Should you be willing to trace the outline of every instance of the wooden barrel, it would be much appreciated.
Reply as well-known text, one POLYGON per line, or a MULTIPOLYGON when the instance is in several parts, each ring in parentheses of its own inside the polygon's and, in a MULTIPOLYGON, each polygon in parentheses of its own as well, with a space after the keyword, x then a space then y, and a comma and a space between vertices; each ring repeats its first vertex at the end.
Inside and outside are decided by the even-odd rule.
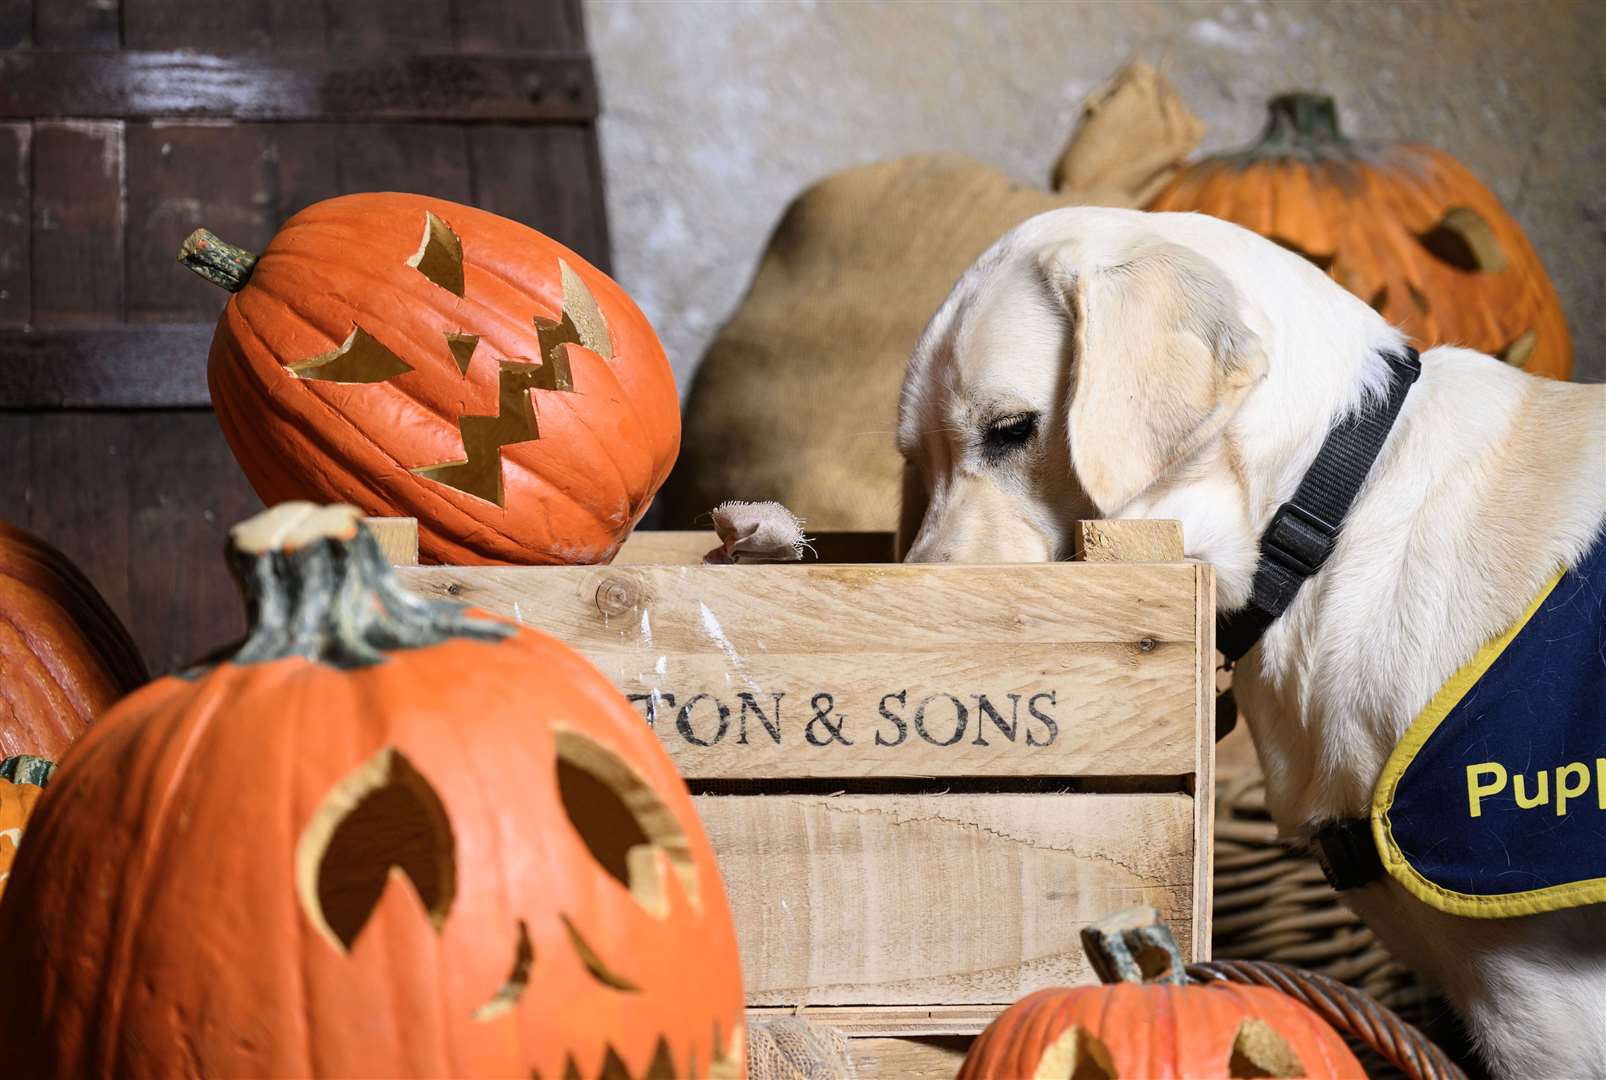
POLYGON ((0 517, 44 537, 77 561, 132 630, 154 673, 172 670, 244 630, 239 604, 220 557, 226 528, 261 507, 229 453, 209 408, 204 364, 221 294, 177 264, 174 255, 189 230, 203 224, 234 242, 260 251, 282 221, 309 203, 349 192, 400 189, 473 204, 547 232, 606 270, 608 247, 595 123, 599 103, 578 0, 342 0, 337 4, 258 0, 11 0, 0 9, 0 178, 0 517))

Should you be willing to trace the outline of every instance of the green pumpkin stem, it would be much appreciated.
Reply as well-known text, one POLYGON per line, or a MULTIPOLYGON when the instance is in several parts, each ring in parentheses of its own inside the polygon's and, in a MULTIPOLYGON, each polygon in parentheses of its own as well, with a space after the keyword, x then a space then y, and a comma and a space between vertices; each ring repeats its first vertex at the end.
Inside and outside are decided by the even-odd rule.
POLYGON ((259 258, 257 254, 222 240, 205 228, 196 228, 184 242, 178 253, 179 261, 200 276, 232 293, 239 292, 248 282, 259 258))
POLYGON ((1253 156, 1280 156, 1292 153, 1309 153, 1346 146, 1349 142, 1340 130, 1335 102, 1330 96, 1307 92, 1295 92, 1275 96, 1268 104, 1268 119, 1259 139, 1249 152, 1253 156))
POLYGON ((55 762, 35 756, 23 754, 9 757, 0 762, 0 777, 13 783, 33 785, 42 788, 47 786, 57 767, 55 762))
POLYGON ((1081 929, 1081 942, 1090 964, 1103 983, 1130 982, 1151 985, 1171 984, 1188 985, 1186 965, 1173 934, 1160 920, 1158 912, 1153 907, 1135 907, 1116 912, 1081 929))
POLYGON ((355 507, 294 502, 279 504, 232 528, 226 558, 246 601, 248 630, 245 639, 186 673, 195 677, 221 662, 250 664, 297 656, 338 667, 354 668, 383 662, 390 652, 433 645, 455 638, 497 642, 517 633, 514 624, 470 615, 462 604, 421 599, 402 585, 355 507))

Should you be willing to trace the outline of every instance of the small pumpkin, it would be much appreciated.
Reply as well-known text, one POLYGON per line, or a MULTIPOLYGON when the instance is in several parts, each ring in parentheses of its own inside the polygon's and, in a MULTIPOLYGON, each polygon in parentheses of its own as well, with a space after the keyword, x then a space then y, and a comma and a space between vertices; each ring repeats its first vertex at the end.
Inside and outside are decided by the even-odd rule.
POLYGON ((56 759, 111 703, 149 679, 143 662, 124 626, 85 576, 60 551, 24 530, 0 522, 0 757, 24 754, 56 759))
POLYGON ((1440 344, 1462 345, 1495 355, 1531 373, 1565 379, 1572 371, 1572 345, 1557 292, 1530 242, 1493 193, 1450 154, 1425 145, 1352 141, 1341 134, 1332 98, 1298 92, 1271 99, 1267 126, 1253 146, 1198 161, 1177 175, 1147 209, 1159 211, 1199 211, 1243 225, 1303 255, 1406 332, 1420 349, 1440 344))
POLYGON ((219 423, 241 467, 266 504, 298 499, 357 504, 372 515, 417 517, 426 560, 461 563, 598 563, 610 560, 668 474, 679 448, 678 393, 660 343, 641 311, 615 282, 565 247, 531 228, 474 208, 416 195, 372 192, 318 202, 292 217, 258 256, 197 229, 180 252, 182 262, 232 293, 218 323, 209 357, 209 384, 219 423))
POLYGON ((355 508, 277 506, 232 531, 231 565, 247 596, 251 628, 238 649, 180 676, 160 679, 118 704, 70 753, 32 818, 0 914, 12 974, 0 988, 0 1036, 10 1071, 30 1077, 437 1076, 647 1077, 740 1076, 745 1068, 743 998, 734 929, 714 858, 675 766, 632 707, 592 665, 554 638, 452 604, 423 601, 400 586, 355 508))
POLYGON ((2 894, 29 818, 40 794, 54 772, 55 763, 29 755, 19 755, 0 760, 0 894, 2 894))
POLYGON ((1227 984, 1189 985, 1177 944, 1151 907, 1121 912, 1083 930, 1083 946, 1105 986, 1048 988, 1026 996, 997 1017, 973 1043, 959 1073, 959 1080, 1107 1080, 1118 1077, 1153 1079, 1259 1077, 1364 1078, 1366 1073, 1338 1033, 1302 1004, 1269 988, 1227 984))

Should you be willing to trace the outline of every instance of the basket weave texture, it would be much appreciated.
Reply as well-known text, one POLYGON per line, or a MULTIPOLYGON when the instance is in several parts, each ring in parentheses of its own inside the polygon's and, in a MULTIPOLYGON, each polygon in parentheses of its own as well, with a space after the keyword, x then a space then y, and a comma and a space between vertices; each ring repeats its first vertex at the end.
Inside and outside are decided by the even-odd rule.
POLYGON ((1444 1012, 1442 1000, 1393 957, 1328 884, 1312 855, 1283 843, 1266 808, 1264 778, 1257 766, 1236 766, 1218 772, 1216 788, 1213 929, 1213 955, 1218 959, 1275 961, 1314 971, 1364 992, 1413 1023, 1422 1023, 1444 1012))

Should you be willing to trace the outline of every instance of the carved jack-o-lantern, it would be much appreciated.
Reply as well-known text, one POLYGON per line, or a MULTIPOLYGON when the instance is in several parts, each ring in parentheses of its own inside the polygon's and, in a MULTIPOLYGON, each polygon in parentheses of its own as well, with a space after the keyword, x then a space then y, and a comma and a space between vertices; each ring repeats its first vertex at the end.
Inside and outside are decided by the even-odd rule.
POLYGON ((1365 1072, 1338 1033, 1302 1003, 1271 988, 1228 984, 1190 985, 1177 944, 1152 908, 1122 911, 1083 930, 1082 937, 1091 964, 1107 986, 1047 988, 1026 996, 997 1017, 970 1046, 958 1080, 1116 1080, 1120 1078, 1227 1080, 1234 1078, 1296 1077, 1364 1080, 1365 1072))
POLYGON ((648 1077, 739 1076, 745 1071, 743 1001, 735 936, 721 880, 683 782, 651 731, 605 678, 568 647, 539 633, 406 592, 351 508, 289 503, 265 512, 232 533, 231 561, 252 609, 247 640, 210 666, 155 682, 115 707, 69 754, 31 819, 0 914, 14 974, 0 991, 0 1036, 10 1070, 29 1077, 434 1076, 648 1077))
POLYGON ((1572 347, 1558 296, 1531 243, 1493 194, 1451 155, 1426 145, 1355 142, 1340 134, 1333 100, 1314 94, 1289 94, 1271 100, 1268 127, 1252 147, 1200 161, 1176 176, 1147 209, 1159 211, 1199 211, 1241 224, 1305 256, 1408 333, 1419 347, 1461 345, 1489 353, 1532 373, 1565 379, 1571 374, 1572 347))
POLYGON ((350 195, 313 205, 291 218, 258 257, 197 229, 179 255, 193 270, 233 293, 217 325, 209 361, 209 384, 221 427, 248 478, 267 504, 294 499, 354 503, 373 515, 418 517, 422 555, 443 562, 596 563, 610 560, 672 467, 679 445, 678 394, 660 344, 645 317, 617 284, 566 248, 533 229, 483 211, 424 196, 385 193, 350 195))

